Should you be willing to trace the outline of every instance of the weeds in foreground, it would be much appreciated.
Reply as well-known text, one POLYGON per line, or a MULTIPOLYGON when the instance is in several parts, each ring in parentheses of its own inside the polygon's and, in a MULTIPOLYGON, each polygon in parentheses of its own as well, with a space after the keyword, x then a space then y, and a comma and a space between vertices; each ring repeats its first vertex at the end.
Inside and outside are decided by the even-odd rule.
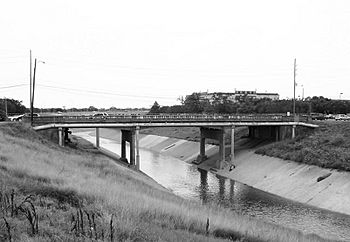
POLYGON ((5 223, 7 234, 7 239, 11 242, 12 241, 11 228, 8 222, 4 216, 3 219, 5 223))
MULTIPOLYGON (((0 135, 2 159, 0 156, 0 188, 2 199, 0 214, 0 241, 86 241, 93 240, 114 241, 219 241, 230 239, 237 241, 324 241, 315 235, 310 239, 294 231, 238 215, 223 209, 190 203, 171 194, 156 186, 154 182, 137 173, 115 164, 102 156, 85 152, 76 153, 69 149, 63 150, 54 145, 48 146, 44 143, 38 142, 36 133, 32 132, 18 137, 10 135, 0 135), (29 198, 35 209, 35 216, 32 206, 26 202, 23 209, 30 209, 30 219, 18 208, 30 193, 29 198), (32 233, 32 225, 35 229, 38 224, 35 234, 32 233), (16 192, 9 189, 14 188, 16 192), (30 135, 30 139, 25 138, 30 135)), ((22 133, 21 129, 16 130, 15 126, 11 131, 22 133)))
POLYGON ((33 203, 33 197, 34 196, 30 195, 24 198, 21 202, 17 204, 15 195, 17 194, 12 189, 10 193, 0 191, 0 208, 1 208, 0 212, 3 217, 3 221, 4 221, 7 232, 7 238, 10 242, 12 240, 11 227, 6 217, 12 217, 10 218, 21 216, 25 217, 29 223, 31 230, 31 234, 34 235, 39 232, 39 217, 37 212, 33 203))
MULTIPOLYGON (((103 221, 102 222, 103 216, 99 213, 93 211, 89 211, 80 208, 76 210, 76 213, 71 215, 71 223, 72 227, 70 231, 74 233, 76 237, 90 238, 96 240, 105 240, 106 236, 105 231, 105 227, 103 221)), ((113 241, 114 232, 113 221, 113 214, 110 221, 109 231, 109 235, 110 241, 113 241)))

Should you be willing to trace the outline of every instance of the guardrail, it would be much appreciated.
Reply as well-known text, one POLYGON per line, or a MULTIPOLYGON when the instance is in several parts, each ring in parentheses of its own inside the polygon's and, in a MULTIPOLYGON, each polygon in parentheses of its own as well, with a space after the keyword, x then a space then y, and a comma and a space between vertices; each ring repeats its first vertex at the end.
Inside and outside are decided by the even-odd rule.
MULTIPOLYGON (((176 122, 304 122, 308 121, 308 117, 303 117, 297 116, 295 119, 293 116, 277 115, 240 115, 236 114, 232 115, 231 114, 215 115, 208 115, 204 114, 200 115, 196 114, 181 114, 179 115, 118 115, 98 117, 90 116, 57 116, 46 116, 34 117, 34 125, 37 125, 53 123, 153 123, 176 122)), ((23 121, 30 121, 30 117, 25 117, 23 121)))

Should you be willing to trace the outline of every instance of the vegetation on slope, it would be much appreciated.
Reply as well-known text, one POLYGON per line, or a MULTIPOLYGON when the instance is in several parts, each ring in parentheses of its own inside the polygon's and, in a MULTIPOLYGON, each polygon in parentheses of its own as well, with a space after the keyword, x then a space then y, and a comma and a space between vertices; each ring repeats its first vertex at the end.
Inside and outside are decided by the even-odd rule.
POLYGON ((0 130, 0 241, 84 241, 88 240, 105 241, 256 241, 325 241, 315 235, 303 235, 302 233, 239 215, 231 211, 215 207, 210 207, 187 201, 174 195, 157 184, 152 180, 137 172, 117 164, 108 158, 95 152, 69 148, 62 148, 40 136, 29 128, 21 124, 1 124, 0 130))
POLYGON ((350 171, 350 122, 340 122, 331 121, 327 122, 318 122, 319 127, 313 132, 305 133, 298 136, 293 140, 291 139, 271 144, 263 147, 257 150, 256 153, 280 158, 322 167, 342 170, 346 171, 350 171))

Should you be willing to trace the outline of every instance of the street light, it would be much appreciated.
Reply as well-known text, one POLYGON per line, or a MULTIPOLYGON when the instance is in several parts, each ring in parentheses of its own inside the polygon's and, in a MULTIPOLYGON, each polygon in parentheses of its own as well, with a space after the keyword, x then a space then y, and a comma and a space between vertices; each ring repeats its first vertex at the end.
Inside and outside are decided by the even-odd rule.
POLYGON ((32 86, 33 84, 32 91, 31 108, 30 106, 31 110, 31 125, 33 125, 33 118, 34 100, 35 84, 36 74, 36 70, 37 62, 40 63, 46 64, 45 63, 44 61, 37 61, 37 60, 35 57, 34 68, 33 79, 32 86))

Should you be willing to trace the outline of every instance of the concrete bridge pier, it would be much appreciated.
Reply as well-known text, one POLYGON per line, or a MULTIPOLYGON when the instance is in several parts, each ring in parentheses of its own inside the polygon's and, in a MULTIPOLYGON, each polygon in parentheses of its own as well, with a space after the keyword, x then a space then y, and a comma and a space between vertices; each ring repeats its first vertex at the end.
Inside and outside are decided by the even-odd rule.
POLYGON ((135 152, 133 138, 134 134, 132 133, 135 132, 131 129, 132 130, 121 130, 122 135, 121 155, 121 160, 127 162, 129 162, 130 165, 134 165, 135 159, 135 152), (127 160, 126 155, 126 142, 129 142, 130 150, 130 156, 129 161, 127 160))
POLYGON ((295 137, 295 135, 296 125, 293 125, 292 128, 292 139, 296 138, 295 137))
POLYGON ((100 135, 99 128, 96 128, 96 136, 95 134, 96 138, 96 147, 99 148, 100 146, 100 135))
POLYGON ((139 142, 139 133, 140 127, 137 127, 133 129, 124 130, 126 129, 121 130, 122 134, 121 149, 121 160, 127 162, 131 165, 130 166, 139 170, 140 166, 139 142), (126 142, 128 142, 130 147, 130 158, 129 163, 128 161, 126 157, 126 142))
POLYGON ((222 169, 223 163, 224 160, 225 162, 225 129, 223 126, 221 129, 215 128, 209 128, 201 127, 200 130, 201 137, 200 142, 200 153, 198 157, 197 156, 197 160, 199 163, 207 159, 207 157, 205 153, 205 140, 207 139, 211 139, 218 140, 219 142, 219 161, 218 159, 215 165, 215 168, 222 169))
POLYGON ((234 153, 235 155, 234 146, 234 139, 235 141, 234 137, 235 131, 234 133, 235 129, 235 126, 232 126, 231 129, 231 149, 230 160, 231 166, 235 166, 234 163, 234 153))
POLYGON ((59 127, 58 130, 58 140, 59 146, 64 147, 64 129, 61 127, 59 127))
POLYGON ((225 160, 225 129, 224 127, 220 130, 219 131, 219 159, 216 164, 216 166, 218 169, 222 169, 223 167, 223 163, 225 160))
POLYGON ((140 160, 139 145, 139 134, 140 128, 141 127, 137 126, 135 132, 135 140, 136 156, 136 170, 140 170, 140 160))
POLYGON ((276 142, 280 141, 280 127, 278 126, 276 126, 274 127, 275 131, 275 140, 276 142))

